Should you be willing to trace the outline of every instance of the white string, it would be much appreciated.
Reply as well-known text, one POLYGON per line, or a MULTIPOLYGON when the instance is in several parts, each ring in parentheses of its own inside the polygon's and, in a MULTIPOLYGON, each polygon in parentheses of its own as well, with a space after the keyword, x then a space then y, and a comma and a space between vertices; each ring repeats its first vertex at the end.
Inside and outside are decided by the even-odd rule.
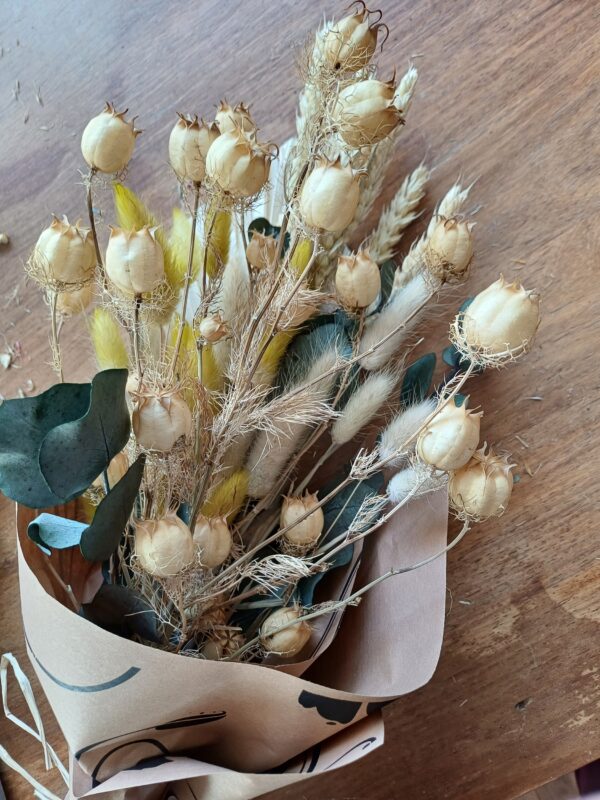
MULTIPOLYGON (((39 741, 43 748, 46 771, 56 767, 59 771, 64 782, 68 787, 68 772, 49 743, 47 742, 40 712, 29 680, 19 665, 17 660, 12 653, 4 653, 0 660, 0 681, 4 711, 6 718, 39 741), (35 723, 36 729, 31 727, 11 712, 8 706, 8 669, 10 665, 35 723)), ((35 778, 13 759, 4 747, 0 744, 0 759, 10 768, 19 774, 34 787, 34 796, 43 800, 63 800, 41 784, 35 778)))

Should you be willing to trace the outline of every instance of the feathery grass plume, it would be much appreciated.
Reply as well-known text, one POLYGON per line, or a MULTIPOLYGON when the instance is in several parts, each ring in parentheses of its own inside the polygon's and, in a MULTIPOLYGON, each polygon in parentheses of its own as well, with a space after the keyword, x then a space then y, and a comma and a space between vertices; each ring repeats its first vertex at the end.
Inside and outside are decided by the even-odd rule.
POLYGON ((422 163, 410 174, 405 178, 402 185, 390 203, 382 213, 378 223, 369 240, 369 252, 372 258, 379 264, 391 259, 406 227, 412 223, 419 215, 415 210, 426 193, 425 187, 430 177, 430 170, 422 163))
POLYGON ((418 71, 412 64, 403 76, 397 87, 395 95, 395 100, 398 106, 402 111, 405 117, 411 104, 415 88, 418 78, 418 71))
MULTIPOLYGON (((210 236, 207 244, 208 250, 206 261, 206 271, 209 278, 214 279, 221 272, 229 257, 229 249, 231 225, 231 213, 226 210, 209 211, 204 221, 204 229, 207 233, 210 229, 210 236)), ((204 257, 203 246, 199 250, 199 254, 202 264, 204 257)))
POLYGON ((394 279, 393 292, 406 285, 411 278, 425 269, 424 253, 427 247, 429 238, 435 226, 437 217, 442 216, 450 219, 456 216, 461 210, 468 197, 471 186, 464 188, 456 182, 441 200, 429 222, 427 230, 412 246, 403 261, 401 269, 397 270, 394 279))
POLYGON ((231 254, 225 266, 222 277, 219 292, 214 304, 214 310, 219 311, 231 334, 214 344, 213 350, 214 358, 220 370, 224 375, 228 371, 233 340, 239 340, 248 323, 251 304, 250 277, 244 254, 236 252, 231 254))
POLYGON ((368 370, 380 369, 395 356, 399 347, 418 319, 419 313, 431 296, 432 290, 427 280, 418 273, 402 290, 394 292, 382 310, 367 321, 359 347, 359 353, 366 353, 360 362, 362 367, 368 370), (368 353, 374 346, 378 346, 373 352, 368 353))
POLYGON ((187 264, 187 258, 182 273, 180 261, 174 256, 166 235, 155 217, 140 199, 132 190, 120 183, 115 183, 113 189, 115 209, 119 226, 126 230, 139 229, 145 226, 156 227, 156 238, 163 251, 165 275, 169 288, 176 296, 182 284, 187 264))
POLYGON ((415 498, 442 488, 447 482, 447 473, 435 473, 428 469, 424 465, 418 464, 406 467, 391 478, 388 484, 387 493, 390 502, 394 504, 401 503, 410 497, 415 498))
MULTIPOLYGON (((173 271, 177 273, 177 283, 183 283, 186 274, 188 261, 192 226, 192 217, 187 214, 181 209, 176 207, 172 213, 172 224, 169 236, 169 244, 173 257, 173 271)), ((202 265, 202 249, 195 246, 193 258, 192 277, 195 279, 199 273, 202 265)))
POLYGON ((435 398, 427 398, 421 402, 408 406, 397 414, 382 432, 380 439, 379 451, 383 459, 388 460, 389 466, 399 466, 414 449, 415 443, 414 439, 407 447, 405 443, 417 433, 427 419, 434 411, 437 406, 435 398))
POLYGON ((249 476, 246 469, 238 469, 217 484, 211 491, 207 499, 201 508, 202 515, 209 518, 221 516, 226 516, 230 522, 241 509, 247 495, 249 476))
POLYGON ((215 356, 215 345, 207 344, 202 349, 202 385, 210 392, 215 393, 219 393, 223 391, 225 386, 225 377, 215 356))
POLYGON ((290 268, 293 274, 297 277, 301 275, 309 263, 313 250, 313 243, 311 239, 307 238, 303 238, 296 246, 290 260, 290 268))
MULTIPOLYGON (((197 347, 194 332, 191 325, 186 321, 184 324, 177 366, 177 370, 181 376, 196 379, 198 376, 198 368, 197 347)), ((167 357, 168 362, 172 359, 181 324, 181 317, 176 312, 173 316, 168 340, 167 357)))
MULTIPOLYGON (((246 464, 250 476, 248 492, 250 497, 259 498, 266 496, 282 473, 285 466, 296 451, 311 428, 326 417, 324 402, 329 396, 337 378, 336 374, 328 375, 314 385, 310 385, 339 363, 339 353, 335 340, 310 366, 303 376, 287 388, 295 391, 292 408, 286 417, 306 412, 306 421, 287 422, 281 419, 275 429, 261 431, 257 436, 250 450, 246 464), (304 385, 308 387, 304 392, 305 398, 295 392, 304 385)), ((267 413, 265 421, 274 427, 275 421, 271 413, 267 413)), ((279 397, 285 403, 286 393, 279 397)))
POLYGON ((254 386, 264 385, 271 386, 278 371, 282 359, 290 343, 296 334, 295 330, 287 330, 276 333, 267 346, 257 369, 254 374, 252 381, 254 386))
POLYGON ((89 333, 94 348, 99 369, 129 369, 129 357, 127 348, 121 336, 121 328, 110 312, 105 308, 97 307, 88 319, 89 333))
POLYGON ((398 381, 398 376, 393 372, 378 372, 368 376, 352 395, 333 424, 331 431, 331 437, 334 444, 339 446, 352 440, 357 433, 372 420, 389 398, 398 381))

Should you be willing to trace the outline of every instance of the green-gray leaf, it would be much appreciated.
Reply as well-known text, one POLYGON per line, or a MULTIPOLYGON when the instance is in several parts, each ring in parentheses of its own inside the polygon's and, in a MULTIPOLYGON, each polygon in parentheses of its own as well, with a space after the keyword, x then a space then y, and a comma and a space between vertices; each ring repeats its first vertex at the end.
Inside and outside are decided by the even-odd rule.
POLYGON ((435 353, 428 353, 420 358, 407 368, 402 384, 400 401, 405 406, 418 403, 425 399, 430 388, 436 364, 436 357, 435 353))
POLYGON ((84 523, 47 513, 42 513, 31 522, 28 527, 28 537, 40 547, 46 554, 50 555, 51 549, 65 549, 79 544, 83 532, 88 526, 84 523))
POLYGON ((92 379, 89 406, 83 415, 52 428, 42 440, 39 452, 39 468, 49 488, 54 494, 67 500, 72 499, 87 489, 95 479, 108 465, 113 457, 123 449, 129 437, 130 422, 125 393, 127 370, 111 369, 99 373, 92 379))
POLYGON ((103 561, 109 558, 113 554, 119 543, 130 516, 141 483, 146 456, 142 454, 129 468, 127 472, 103 499, 97 507, 92 523, 84 531, 80 541, 80 547, 83 557, 90 561, 103 561))
POLYGON ((82 616, 106 630, 128 638, 135 634, 143 639, 155 642, 159 640, 156 614, 149 604, 141 596, 131 589, 117 584, 103 584, 91 602, 82 606, 82 616))

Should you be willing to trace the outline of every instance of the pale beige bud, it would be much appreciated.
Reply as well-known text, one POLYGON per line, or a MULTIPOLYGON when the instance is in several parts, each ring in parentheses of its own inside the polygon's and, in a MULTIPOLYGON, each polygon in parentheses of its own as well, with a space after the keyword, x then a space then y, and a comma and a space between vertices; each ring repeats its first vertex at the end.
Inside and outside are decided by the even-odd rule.
POLYGON ((223 338, 228 332, 227 326, 218 312, 202 319, 198 326, 198 331, 202 339, 210 343, 216 342, 223 338))
POLYGON ((219 135, 219 129, 214 123, 209 125, 195 116, 191 119, 181 115, 171 132, 169 140, 169 160, 177 176, 182 180, 187 180, 199 183, 205 178, 205 159, 211 145, 219 135))
POLYGON ((375 301, 381 289, 380 271, 378 265, 371 259, 367 250, 361 250, 356 254, 339 257, 335 277, 335 281, 337 296, 341 304, 349 308, 365 308, 375 301))
POLYGON ((237 129, 247 132, 255 132, 256 126, 250 114, 249 108, 243 103, 239 103, 233 108, 228 102, 224 100, 220 102, 215 118, 215 121, 221 133, 233 132, 237 129))
POLYGON ((334 118, 341 136, 350 147, 359 148, 377 143, 390 134, 403 118, 394 101, 395 93, 394 81, 384 82, 373 79, 369 79, 346 86, 340 93, 334 114, 334 118))
POLYGON ((255 135, 236 129, 220 135, 210 147, 206 160, 206 171, 209 177, 217 183, 222 190, 236 197, 249 197, 257 194, 268 180, 271 162, 275 155, 270 146, 257 143, 255 135))
POLYGON ((91 279, 96 263, 95 251, 90 229, 81 228, 79 221, 72 226, 65 215, 61 221, 55 217, 50 226, 41 233, 35 246, 33 256, 39 263, 41 269, 49 278, 62 283, 79 283, 91 279))
POLYGON ((498 280, 476 296, 466 310, 462 322, 463 336, 469 347, 486 350, 491 354, 500 354, 512 350, 527 350, 531 344, 540 322, 539 297, 536 293, 524 289, 522 285, 515 283, 507 283, 502 275, 498 280))
POLYGON ((278 247, 278 242, 271 236, 266 236, 253 229, 251 238, 246 250, 246 258, 251 267, 258 270, 273 267, 278 247))
POLYGON ((194 561, 195 551, 191 532, 187 525, 174 514, 170 513, 160 520, 139 520, 135 522, 134 541, 135 554, 142 568, 150 574, 159 577, 170 577, 178 574, 194 561))
POLYGON ((212 569, 224 563, 230 555, 233 543, 232 534, 225 517, 217 517, 209 518, 199 515, 195 524, 193 537, 195 544, 200 548, 200 561, 203 567, 212 569))
POLYGON ((325 35, 320 47, 324 61, 331 69, 356 72, 368 65, 376 49, 379 25, 369 23, 369 10, 365 8, 357 13, 345 17, 330 28, 325 35))
POLYGON ((467 463, 477 448, 479 441, 481 412, 476 413, 466 409, 466 400, 461 406, 457 406, 453 400, 449 400, 440 410, 420 433, 417 442, 416 449, 421 460, 440 470, 446 471, 458 469, 467 463))
POLYGON ((299 208, 300 214, 306 225, 328 231, 337 232, 344 230, 353 220, 358 204, 360 192, 359 180, 360 174, 354 172, 350 166, 342 166, 339 157, 334 163, 320 157, 315 167, 305 180, 300 193, 299 208))
POLYGON ((188 406, 178 392, 168 394, 156 395, 145 395, 138 398, 132 414, 132 425, 138 444, 147 450, 154 450, 162 452, 169 451, 178 439, 184 436, 189 436, 192 428, 192 416, 188 406))
POLYGON ((316 544, 322 532, 324 525, 324 516, 322 508, 318 504, 317 495, 306 493, 303 497, 297 496, 284 497, 280 515, 280 528, 292 527, 283 534, 283 538, 290 544, 296 547, 308 547, 316 544), (311 512, 305 519, 301 519, 307 512, 311 512))
POLYGON ((141 132, 134 127, 134 120, 128 123, 125 119, 126 110, 118 113, 111 104, 107 103, 103 112, 89 121, 83 133, 81 143, 82 154, 90 167, 104 173, 117 173, 126 167, 132 155, 136 138, 141 132))
POLYGON ((201 650, 201 655, 208 660, 218 660, 232 655, 244 645, 245 641, 243 635, 234 629, 229 628, 227 628, 213 632, 210 639, 204 644, 201 650))
POLYGON ((106 253, 105 266, 107 275, 111 282, 122 292, 129 295, 138 295, 152 291, 164 280, 164 258, 162 249, 155 236, 156 228, 150 228, 146 226, 140 230, 133 230, 127 231, 120 228, 112 228, 106 253))
POLYGON ((89 307, 93 299, 94 292, 92 284, 87 284, 74 291, 64 292, 58 292, 56 309, 58 313, 65 317, 74 316, 82 312, 89 307))
MULTIPOLYGON (((122 452, 116 454, 110 462, 107 469, 108 482, 111 489, 122 479, 128 470, 129 466, 129 462, 126 453, 122 452)), ((105 488, 103 475, 99 475, 93 483, 95 487, 103 489, 105 488)))
POLYGON ((301 615, 301 609, 296 607, 285 607, 277 610, 269 615, 261 627, 261 641, 264 647, 268 652, 288 658, 295 656, 303 649, 310 639, 311 629, 309 624, 301 620, 283 630, 277 630, 283 626, 298 620, 301 615))
POLYGON ((426 258, 427 264, 440 279, 447 280, 463 276, 471 262, 474 251, 472 229, 475 223, 458 220, 454 218, 449 219, 443 216, 437 216, 433 228, 428 236, 426 258))
POLYGON ((507 507, 513 487, 513 477, 511 471, 514 465, 509 462, 508 457, 500 457, 491 450, 486 454, 486 445, 476 452, 465 466, 451 473, 449 483, 449 494, 452 505, 458 512, 478 520, 502 515, 507 507))
POLYGON ((147 393, 147 387, 142 379, 140 381, 140 376, 134 373, 129 373, 126 383, 126 393, 134 397, 147 393))

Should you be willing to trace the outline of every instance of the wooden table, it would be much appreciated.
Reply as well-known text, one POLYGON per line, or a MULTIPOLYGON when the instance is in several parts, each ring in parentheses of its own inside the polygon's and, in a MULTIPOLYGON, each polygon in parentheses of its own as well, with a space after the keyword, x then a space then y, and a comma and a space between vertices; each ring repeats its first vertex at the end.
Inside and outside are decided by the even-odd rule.
MULTIPOLYGON (((386 746, 354 767, 269 796, 273 798, 325 798, 505 800, 600 756, 600 634, 600 551, 597 533, 600 424, 598 397, 600 194, 598 119, 600 106, 600 9, 594 0, 485 2, 392 0, 385 4, 391 35, 381 59, 385 73, 414 61, 422 72, 417 96, 395 157, 382 202, 390 198, 401 177, 423 159, 435 166, 429 199, 430 208, 457 176, 477 181, 472 197, 483 206, 477 216, 477 261, 468 290, 481 290, 501 271, 543 291, 544 318, 535 352, 511 370, 485 375, 476 386, 474 400, 485 408, 484 435, 514 452, 521 478, 506 516, 473 532, 449 558, 447 626, 441 663, 431 684, 387 709, 386 746)), ((166 162, 166 141, 176 110, 197 110, 209 117, 220 97, 248 100, 266 135, 281 141, 293 132, 295 47, 321 16, 341 10, 333 3, 207 1, 187 3, 52 0, 44 3, 4 3, 0 20, 0 105, 2 116, 0 159, 0 229, 11 236, 11 247, 0 249, 0 334, 22 346, 22 358, 0 377, 2 394, 45 389, 51 382, 45 310, 36 289, 21 283, 21 265, 51 212, 83 215, 79 146, 81 128, 107 98, 130 107, 144 130, 127 180, 156 208, 166 210, 176 195, 166 162)), ((19 615, 11 504, 2 500, 0 523, 0 649, 14 651, 27 668, 19 615)), ((77 323, 65 326, 66 358, 72 380, 88 377, 91 362, 87 340, 77 323)), ((0 740, 39 776, 43 770, 38 747, 2 719, 0 740)), ((8 799, 30 797, 30 789, 19 777, 2 770, 8 799)), ((46 705, 42 703, 51 742, 61 741, 46 705)))

